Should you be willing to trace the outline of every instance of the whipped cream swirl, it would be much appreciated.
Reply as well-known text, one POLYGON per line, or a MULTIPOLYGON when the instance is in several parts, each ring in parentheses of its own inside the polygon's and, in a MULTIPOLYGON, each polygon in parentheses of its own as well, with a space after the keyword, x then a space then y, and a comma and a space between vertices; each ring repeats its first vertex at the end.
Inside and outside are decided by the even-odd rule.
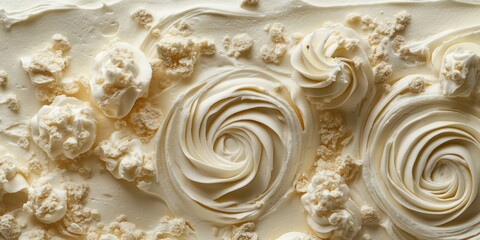
POLYGON ((435 50, 432 55, 432 59, 433 67, 439 75, 439 79, 442 81, 444 93, 448 96, 457 97, 467 97, 480 94, 480 45, 472 43, 460 43, 450 46, 442 46, 436 49, 435 50))
POLYGON ((292 77, 302 89, 312 102, 319 104, 323 108, 334 108, 342 106, 351 107, 355 107, 364 97, 373 79, 373 72, 369 63, 367 51, 369 48, 366 42, 359 37, 352 29, 338 25, 329 25, 319 29, 305 37, 301 43, 293 50, 291 57, 291 64, 295 70, 292 77))
POLYGON ((396 226, 405 232, 420 239, 465 239, 480 234, 480 199, 479 194, 480 180, 480 127, 480 106, 475 105, 470 98, 454 99, 444 97, 440 86, 432 77, 421 76, 426 81, 432 83, 423 93, 410 92, 408 84, 420 76, 413 75, 400 80, 392 87, 393 91, 382 98, 377 106, 373 108, 365 126, 362 145, 364 164, 364 176, 375 200, 396 226))
POLYGON ((201 77, 206 80, 182 94, 166 118, 157 143, 157 159, 160 172, 159 179, 170 206, 178 211, 185 211, 208 221, 226 224, 243 222, 257 217, 276 204, 292 184, 304 148, 311 139, 312 121, 311 109, 307 101, 300 93, 300 89, 289 79, 268 73, 256 68, 244 68, 235 71, 230 68, 217 69, 201 77))

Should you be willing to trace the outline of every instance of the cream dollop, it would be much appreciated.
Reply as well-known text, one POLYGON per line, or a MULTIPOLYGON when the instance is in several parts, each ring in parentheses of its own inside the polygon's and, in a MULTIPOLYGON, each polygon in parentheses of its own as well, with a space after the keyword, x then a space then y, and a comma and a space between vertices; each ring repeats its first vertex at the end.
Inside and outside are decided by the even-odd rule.
POLYGON ((0 201, 2 198, 3 194, 10 193, 15 193, 23 190, 28 188, 29 184, 27 180, 27 170, 24 168, 18 165, 18 161, 8 154, 6 149, 0 146, 1 155, 0 156, 0 201))
POLYGON ((93 110, 88 103, 79 100, 73 97, 67 97, 62 95, 56 97, 50 105, 43 106, 35 116, 31 120, 31 131, 33 140, 51 159, 64 158, 73 159, 89 150, 92 146, 95 140, 96 134, 96 127, 95 118, 93 110))
POLYGON ((126 116, 132 108, 136 100, 147 95, 148 90, 152 74, 152 69, 148 59, 138 48, 126 43, 116 43, 108 49, 98 54, 95 59, 95 63, 90 80, 90 88, 92 96, 96 104, 106 116, 113 118, 121 118, 126 116))
POLYGON ((284 234, 275 240, 316 240, 319 239, 315 237, 305 233, 299 232, 290 232, 284 234))
POLYGON ((67 191, 62 188, 54 186, 49 182, 53 180, 50 176, 46 176, 39 179, 29 188, 28 197, 28 202, 24 206, 27 210, 34 214, 38 220, 44 223, 49 224, 56 222, 62 219, 65 215, 67 211, 67 191))
POLYGON ((469 98, 455 99, 444 97, 440 85, 430 76, 421 76, 432 84, 422 93, 409 91, 409 83, 420 76, 413 75, 401 79, 392 87, 392 91, 383 97, 371 111, 365 126, 361 146, 364 162, 364 176, 373 198, 395 225, 411 236, 421 239, 465 239, 480 235, 480 205, 479 188, 480 164, 478 160, 480 150, 480 107, 469 98))
POLYGON ((157 136, 157 157, 161 187, 166 192, 167 202, 173 209, 214 222, 225 224, 244 222, 257 217, 276 204, 292 184, 301 155, 311 138, 312 118, 311 108, 294 83, 287 78, 265 72, 259 69, 245 67, 240 70, 224 68, 206 73, 201 83, 184 92, 179 98, 165 119, 165 123, 157 136))
POLYGON ((314 175, 311 181, 306 188, 306 193, 301 198, 302 203, 307 213, 307 222, 311 228, 315 231, 317 235, 323 239, 354 239, 361 226, 361 212, 352 200, 350 200, 350 190, 343 177, 333 171, 325 170, 321 170, 314 175))
POLYGON ((152 181, 155 174, 155 164, 151 155, 144 153, 143 143, 138 139, 133 139, 124 131, 116 131, 111 135, 109 140, 102 141, 95 150, 95 152, 104 163, 105 161, 106 169, 111 172, 114 177, 118 179, 124 179, 128 181, 152 181))
POLYGON ((359 37, 352 29, 338 25, 329 25, 319 29, 305 37, 300 44, 296 46, 291 55, 291 64, 295 70, 292 77, 312 102, 319 104, 323 108, 334 108, 342 106, 350 107, 354 107, 362 100, 374 78, 373 72, 366 52, 369 48, 366 42, 359 37))
POLYGON ((472 43, 460 43, 450 46, 442 46, 436 49, 435 50, 432 55, 432 60, 433 66, 439 76, 439 78, 442 82, 442 85, 444 92, 447 96, 458 97, 468 97, 474 95, 480 95, 480 45, 472 43))

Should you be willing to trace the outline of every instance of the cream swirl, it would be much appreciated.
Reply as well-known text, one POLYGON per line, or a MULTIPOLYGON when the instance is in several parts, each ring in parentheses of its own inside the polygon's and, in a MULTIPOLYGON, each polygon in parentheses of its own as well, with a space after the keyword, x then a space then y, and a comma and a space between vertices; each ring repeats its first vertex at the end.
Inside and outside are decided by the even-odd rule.
POLYGON ((295 48, 291 56, 291 64, 295 70, 292 77, 302 89, 312 102, 320 104, 321 107, 328 108, 334 108, 342 106, 353 107, 357 105, 364 97, 373 79, 373 72, 370 65, 367 53, 368 46, 352 29, 338 25, 328 25, 317 30, 304 38, 302 42, 295 48))
POLYGON ((243 222, 257 217, 267 210, 274 206, 292 184, 302 152, 311 138, 312 118, 310 106, 296 85, 288 79, 253 68, 244 68, 240 70, 225 68, 214 71, 217 73, 202 78, 207 80, 192 88, 181 95, 166 118, 157 140, 157 158, 159 169, 159 179, 170 207, 178 211, 186 211, 208 221, 226 224, 243 222))
POLYGON ((460 43, 450 46, 442 46, 436 49, 435 50, 432 55, 432 60, 433 66, 442 81, 444 93, 448 96, 457 97, 466 97, 480 93, 480 45, 472 43, 460 43))
POLYGON ((480 231, 480 199, 478 195, 480 167, 478 159, 480 153, 480 107, 472 103, 472 99, 452 99, 443 97, 440 84, 432 83, 436 80, 422 75, 424 79, 432 84, 421 94, 409 91, 409 84, 420 76, 409 76, 394 84, 392 92, 383 97, 372 110, 366 124, 362 144, 364 164, 364 176, 375 200, 397 227, 420 239, 463 239, 478 235, 480 231))

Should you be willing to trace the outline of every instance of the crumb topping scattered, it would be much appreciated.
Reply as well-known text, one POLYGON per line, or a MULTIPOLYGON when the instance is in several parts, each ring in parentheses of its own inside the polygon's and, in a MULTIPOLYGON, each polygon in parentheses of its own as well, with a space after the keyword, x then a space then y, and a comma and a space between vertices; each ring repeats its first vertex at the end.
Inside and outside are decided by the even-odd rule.
POLYGON ((12 214, 8 213, 1 216, 0 217, 0 235, 4 237, 6 240, 10 240, 17 239, 20 235, 22 230, 18 223, 17 222, 15 216, 12 214))
POLYGON ((249 223, 245 223, 235 226, 233 226, 231 230, 227 232, 223 238, 223 240, 257 240, 258 236, 256 232, 256 227, 254 223, 252 222, 247 222, 249 223))
POLYGON ((155 229, 154 240, 179 240, 196 239, 194 231, 192 227, 188 222, 181 218, 174 218, 166 216, 161 219, 159 226, 155 229))
POLYGON ((267 24, 264 29, 268 34, 272 43, 263 45, 260 49, 260 55, 265 63, 269 63, 280 64, 281 61, 287 50, 287 45, 285 44, 284 31, 284 26, 280 23, 275 23, 271 24, 267 24))
POLYGON ((36 52, 30 57, 22 59, 22 66, 25 71, 29 73, 31 83, 37 87, 37 96, 41 102, 52 102, 55 97, 59 95, 65 94, 72 95, 79 91, 79 81, 76 79, 63 79, 63 75, 70 63, 70 57, 66 55, 67 51, 71 48, 70 44, 66 37, 60 34, 54 34, 48 46, 36 52))
POLYGON ((5 71, 1 70, 0 73, 0 87, 2 87, 2 88, 6 86, 8 81, 8 75, 5 71))
POLYGON ((377 225, 380 223, 381 217, 379 213, 372 207, 370 206, 365 205, 361 207, 362 220, 363 224, 368 225, 377 225))
POLYGON ((412 80, 409 84, 409 89, 414 92, 419 93, 424 92, 426 87, 426 83, 424 78, 420 76, 412 80))
POLYGON ((215 52, 215 45, 212 40, 204 38, 200 39, 190 36, 193 30, 192 30, 191 26, 184 22, 180 22, 163 37, 160 40, 157 45, 158 63, 162 71, 167 75, 171 77, 186 78, 192 74, 199 55, 213 55, 215 52))
MULTIPOLYGON (((227 55, 232 57, 232 56, 237 58, 248 53, 252 47, 253 45, 253 40, 248 34, 244 33, 234 36, 231 42, 232 47, 228 50, 227 55)), ((224 38, 224 46, 227 46, 227 49, 230 44, 230 42, 229 38, 224 38)))
POLYGON ((147 29, 149 29, 154 19, 153 15, 148 11, 145 9, 137 9, 132 15, 133 20, 138 24, 142 26, 147 29))

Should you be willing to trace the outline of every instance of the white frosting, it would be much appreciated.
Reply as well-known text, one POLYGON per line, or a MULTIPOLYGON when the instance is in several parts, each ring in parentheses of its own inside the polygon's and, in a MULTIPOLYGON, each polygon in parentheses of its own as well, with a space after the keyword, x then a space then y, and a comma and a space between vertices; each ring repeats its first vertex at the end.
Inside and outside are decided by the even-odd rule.
POLYGON ((100 53, 96 56, 94 68, 90 80, 90 88, 92 96, 96 104, 106 116, 114 118, 121 118, 125 116, 129 113, 137 99, 141 97, 146 97, 152 74, 152 70, 149 62, 145 55, 137 48, 127 43, 116 43, 107 50, 100 53))
POLYGON ((367 92, 369 86, 373 81, 373 73, 369 62, 367 52, 368 46, 352 29, 338 25, 328 25, 319 29, 305 37, 300 44, 296 46, 291 56, 291 64, 295 70, 292 77, 302 89, 312 102, 320 104, 321 107, 328 108, 335 108, 344 105, 348 107, 356 106, 363 98, 367 92))
MULTIPOLYGON (((480 185, 480 164, 477 159, 480 154, 480 129, 475 126, 480 126, 480 108, 470 99, 450 99, 443 97, 439 84, 433 84, 422 93, 408 91, 410 82, 420 76, 413 75, 402 79, 392 87, 392 92, 382 98, 380 102, 372 110, 365 128, 362 147, 364 163, 364 177, 375 200, 397 226, 407 233, 421 239, 462 239, 476 236, 480 233, 479 196, 478 192, 480 185)), ((427 76, 421 76, 430 83, 437 80, 427 76)))
POLYGON ((44 151, 45 151, 50 158, 55 159, 64 157, 69 159, 73 159, 89 150, 92 146, 95 140, 96 134, 96 129, 95 118, 93 110, 88 103, 84 102, 72 97, 67 97, 63 95, 56 97, 50 105, 43 106, 35 116, 30 120, 33 141, 44 151))
POLYGON ((480 94, 480 45, 472 43, 460 43, 452 46, 447 45, 436 49, 433 53, 432 56, 434 67, 439 75, 439 79, 443 81, 442 85, 444 92, 447 96, 458 97, 467 97, 480 94), (441 66, 436 66, 440 60, 443 60, 441 66))
POLYGON ((312 126, 310 108, 293 83, 287 79, 272 75, 255 68, 245 68, 241 70, 233 70, 227 68, 216 70, 214 75, 203 76, 204 82, 192 88, 181 95, 172 110, 166 117, 164 126, 158 135, 157 155, 160 172, 159 177, 162 189, 167 190, 166 197, 170 207, 193 214, 205 220, 222 223, 238 223, 257 217, 273 206, 291 185, 301 156, 301 149, 307 145, 310 134, 304 132, 312 126))
POLYGON ((141 141, 137 139, 131 139, 125 131, 116 131, 111 135, 109 140, 103 141, 98 146, 95 151, 101 160, 105 162, 106 169, 111 172, 114 177, 118 179, 124 179, 128 181, 143 180, 150 180, 154 175, 155 165, 151 156, 144 153, 144 148, 141 141))
POLYGON ((275 240, 315 240, 318 239, 308 234, 300 232, 291 232, 284 234, 275 240))
MULTIPOLYGON (((451 188, 463 202, 447 199, 452 209, 426 198, 426 185, 416 185, 416 177, 401 174, 422 172, 422 161, 411 167, 399 158, 406 148, 394 149, 398 156, 383 157, 380 152, 386 149, 388 139, 395 139, 392 144, 418 146, 420 150, 407 155, 412 158, 430 149, 412 140, 416 134, 429 131, 427 127, 407 128, 399 119, 412 119, 431 114, 478 115, 476 93, 479 31, 478 14, 480 6, 449 1, 406 2, 395 4, 373 0, 278 1, 274 0, 259 0, 255 5, 241 8, 241 1, 144 1, 92 0, 0 0, 0 22, 12 30, 1 29, 3 70, 8 76, 8 81, 0 81, 0 90, 7 96, 16 96, 23 102, 19 111, 10 111, 5 104, 0 106, 0 142, 12 155, 22 157, 13 160, 16 168, 29 161, 28 183, 36 183, 39 175, 68 167, 65 180, 49 181, 55 193, 66 180, 89 184, 91 193, 81 200, 99 211, 98 228, 91 222, 94 239, 155 239, 155 232, 181 239, 177 230, 188 225, 182 221, 162 222, 159 217, 167 214, 190 222, 197 239, 219 239, 227 229, 238 229, 232 236, 266 239, 274 239, 287 232, 282 238, 309 239, 307 233, 330 238, 350 238, 358 229, 356 239, 451 239, 474 238, 478 227, 477 200, 469 202, 478 187, 474 154, 479 154, 474 143, 463 144, 462 139, 474 139, 474 134, 455 135, 445 130, 431 140, 451 138, 469 150, 446 150, 448 143, 435 149, 460 154, 472 164, 459 167, 451 188), (104 109, 124 110, 129 115, 116 122, 95 109, 97 143, 108 138, 102 164, 89 161, 88 150, 81 157, 87 161, 46 162, 36 145, 28 144, 29 135, 18 135, 18 127, 12 127, 35 115, 45 102, 51 102, 56 95, 66 94, 94 104, 89 90, 75 83, 86 75, 87 88, 91 76, 103 77, 101 70, 91 74, 96 56, 107 43, 117 38, 140 49, 151 60, 154 69, 148 95, 139 94, 140 88, 133 87, 134 94, 117 96, 132 104, 105 105, 104 109), (343 190, 348 183, 349 197, 334 204, 319 184, 312 184, 305 209, 299 195, 292 190, 292 179, 299 179, 307 185, 312 173, 303 171, 325 168, 336 171, 346 182, 339 181, 335 186, 343 190), (332 108, 345 118, 352 137, 320 132, 314 126, 304 94, 320 108, 332 108), (138 174, 142 155, 153 152, 156 145, 159 167, 148 185, 148 192, 140 192, 134 185, 144 187, 138 174), (42 42, 56 33, 63 34, 72 46, 66 53, 42 52, 42 42), (146 30, 130 17, 139 8, 152 13, 151 29, 146 30), (311 166, 317 142, 335 144, 335 149, 319 149, 316 159, 332 155, 332 162, 311 166), (223 136, 220 132, 226 129, 248 136, 242 145, 223 136), (137 93, 154 109, 167 115, 157 114, 157 124, 151 124, 152 110, 143 110, 143 99, 137 99, 137 93), (243 36, 236 46, 232 39, 231 48, 224 49, 220 42, 226 36, 243 36), (404 9, 411 14, 411 25, 403 24, 394 18, 404 9), (138 125, 154 134, 160 126, 156 144, 137 130, 138 125), (188 35, 172 38, 170 29, 187 26, 188 35), (119 214, 129 215, 131 223, 107 224, 119 214), (353 28, 329 25, 318 29, 324 21, 346 22, 353 28), (226 152, 235 150, 247 160, 235 162, 226 152), (356 143, 370 142, 368 159, 356 143), (364 130, 381 134, 375 141, 361 135, 364 130), (393 83, 413 72, 423 75, 402 80, 406 85, 393 83), (352 13, 362 21, 354 25, 345 18, 352 13), (329 209, 329 213, 319 217, 316 206, 329 209), (228 75, 219 67, 230 66, 236 74, 228 75), (268 103, 277 111, 265 111, 259 106, 268 103), (43 89, 40 102, 33 98, 36 90, 43 89), (255 105, 254 111, 236 111, 241 107, 255 105), (135 130, 124 134, 112 133, 121 128, 135 130), (22 67, 19 60, 29 55, 31 60, 22 67), (304 51, 308 43, 315 43, 318 48, 304 51), (370 65, 374 66, 378 82, 371 84, 374 79, 370 65), (106 164, 119 181, 102 169, 106 164), (240 99, 234 104, 222 106, 235 97, 240 99), (357 219, 362 217, 364 226, 359 231, 357 219), (394 170, 381 173, 382 164, 394 170), (256 104, 249 96, 263 98, 256 104), (359 214, 353 200, 363 207, 359 214), (364 172, 359 160, 367 161, 364 172), (313 202, 327 199, 324 206, 313 202), (389 179, 382 176, 397 176, 402 179, 389 179), (337 154, 353 158, 338 159, 337 154), (419 210, 420 203, 430 207, 419 210), (74 84, 63 84, 70 78, 74 84), (362 38, 370 40, 368 47, 362 38), (225 152, 219 147, 222 140, 225 152), (362 108, 352 108, 362 103, 362 108)), ((67 213, 60 221, 47 226, 18 208, 13 215, 24 233, 20 239, 70 239, 69 231, 82 239, 87 230, 81 221, 95 217, 69 203, 67 213)), ((444 185, 443 177, 457 170, 431 166, 436 185, 444 185)), ((21 205, 16 197, 23 194, 5 194, 6 207, 21 205)), ((463 122, 448 117, 425 118, 425 123, 463 122)), ((142 68, 134 63, 132 68, 119 69, 118 73, 128 75, 129 70, 142 68)), ((59 140, 61 153, 57 158, 64 158, 63 140, 59 140)), ((27 178, 26 174, 17 172, 18 179, 27 178)), ((110 95, 101 93, 99 98, 110 99, 110 95)), ((467 124, 474 129, 478 122, 472 121, 467 124)))

